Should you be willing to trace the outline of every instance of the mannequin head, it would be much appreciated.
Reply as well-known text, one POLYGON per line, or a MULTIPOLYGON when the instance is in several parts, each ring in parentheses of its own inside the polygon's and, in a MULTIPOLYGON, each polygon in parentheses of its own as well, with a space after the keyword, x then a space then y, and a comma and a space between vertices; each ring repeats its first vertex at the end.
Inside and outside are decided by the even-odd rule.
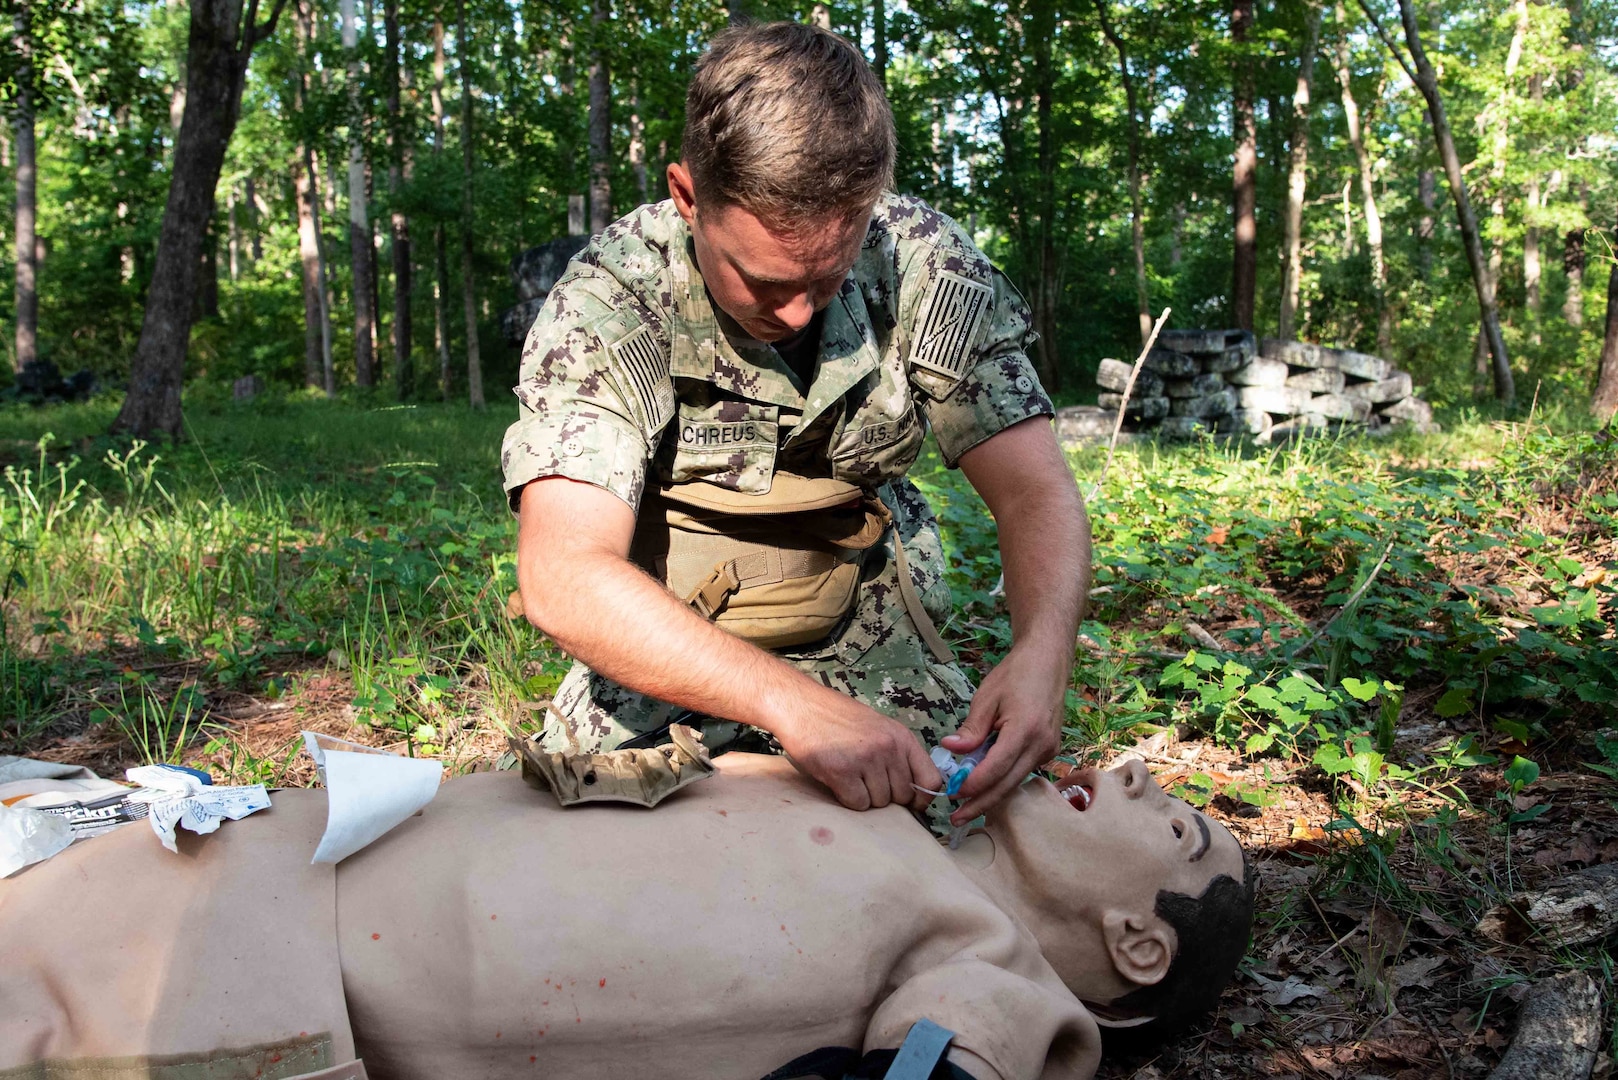
POLYGON ((987 825, 997 852, 989 874, 1004 899, 1031 928, 1056 971, 1105 1026, 1151 1025, 1154 1031, 1176 1028, 1212 1008, 1245 951, 1254 911, 1253 878, 1239 843, 1220 823, 1161 790, 1140 761, 1129 761, 1111 770, 1076 769, 1054 785, 1042 780, 1029 781, 987 825))

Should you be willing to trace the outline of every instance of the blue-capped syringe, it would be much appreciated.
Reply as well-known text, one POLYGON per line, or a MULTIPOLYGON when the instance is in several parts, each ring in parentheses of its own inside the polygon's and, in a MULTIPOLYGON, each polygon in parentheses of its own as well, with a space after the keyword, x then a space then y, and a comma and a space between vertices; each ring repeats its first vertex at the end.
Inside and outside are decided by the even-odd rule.
MULTIPOLYGON (((934 747, 930 754, 930 758, 941 774, 945 783, 943 794, 952 797, 956 796, 972 771, 986 756, 996 740, 998 732, 992 732, 975 750, 958 757, 942 746, 934 747)), ((969 828, 969 823, 952 828, 948 840, 948 846, 953 850, 957 847, 969 828)))

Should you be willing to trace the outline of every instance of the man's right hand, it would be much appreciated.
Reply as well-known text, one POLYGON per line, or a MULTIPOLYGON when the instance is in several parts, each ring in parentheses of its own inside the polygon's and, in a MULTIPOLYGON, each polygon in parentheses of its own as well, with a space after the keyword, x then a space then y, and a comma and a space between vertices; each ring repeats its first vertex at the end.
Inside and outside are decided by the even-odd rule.
POLYGON ((922 811, 934 797, 916 789, 941 790, 944 781, 914 733, 895 720, 835 691, 827 691, 838 698, 834 709, 807 714, 785 711, 770 730, 796 768, 827 786, 842 805, 855 810, 878 808, 894 803, 922 811))
POLYGON ((519 511, 518 580, 525 614, 532 623, 596 671, 626 687, 704 715, 747 723, 773 734, 799 770, 827 786, 842 805, 859 810, 898 804, 921 808, 930 800, 911 785, 939 789, 943 781, 913 733, 901 724, 816 681, 779 659, 708 622, 627 560, 636 520, 628 504, 604 489, 558 476, 531 481, 523 490, 519 511))

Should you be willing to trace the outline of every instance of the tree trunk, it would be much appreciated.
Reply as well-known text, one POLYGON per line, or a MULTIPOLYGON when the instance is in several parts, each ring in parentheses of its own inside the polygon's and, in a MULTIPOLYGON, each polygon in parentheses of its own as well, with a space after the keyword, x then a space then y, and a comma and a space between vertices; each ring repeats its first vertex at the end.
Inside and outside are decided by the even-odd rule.
POLYGON ((1609 277, 1604 343, 1599 362, 1597 382, 1591 408, 1599 421, 1609 425, 1618 409, 1618 263, 1614 263, 1614 267, 1609 277))
POLYGON ((1283 280, 1278 335, 1285 340, 1296 336, 1295 324, 1301 289, 1303 208, 1306 194, 1312 75, 1323 10, 1318 4, 1309 4, 1305 14, 1305 31, 1293 101, 1293 123, 1289 149, 1288 194, 1285 228, 1283 280))
POLYGON ((1509 45, 1499 92, 1486 111, 1492 134, 1491 144, 1492 152, 1489 175, 1491 227, 1489 263, 1489 276, 1497 293, 1502 279, 1505 238, 1506 165, 1509 154, 1510 114, 1512 102, 1515 96, 1512 84, 1520 63, 1528 28, 1527 0, 1515 0, 1512 6, 1515 14, 1513 34, 1509 45))
MULTIPOLYGON (((1429 279, 1432 271, 1432 255, 1431 244, 1436 228, 1436 177, 1432 170, 1423 168, 1420 172, 1418 180, 1418 197, 1423 209, 1419 218, 1417 228, 1418 262, 1424 279, 1429 279)), ((1424 111, 1430 127, 1430 114, 1424 111)))
POLYGON ((259 204, 254 178, 250 175, 244 179, 244 201, 246 208, 247 225, 246 230, 250 255, 250 265, 256 265, 262 258, 261 215, 263 211, 259 204))
POLYGON ((590 230, 593 235, 601 233, 612 221, 611 200, 611 156, 610 75, 606 36, 609 32, 612 0, 593 0, 591 22, 591 62, 588 75, 589 98, 588 111, 589 200, 590 230))
POLYGON ((383 8, 387 57, 387 101, 390 149, 389 172, 389 195, 393 206, 390 217, 394 284, 394 313, 392 329, 395 386, 399 401, 407 400, 414 392, 415 375, 412 356, 411 267, 411 243, 408 219, 400 207, 402 195, 407 137, 401 107, 400 70, 400 38, 398 0, 385 0, 383 8))
POLYGON ((200 259, 221 167, 237 119, 244 79, 252 47, 272 33, 285 0, 276 0, 267 21, 256 26, 257 0, 249 0, 245 16, 239 0, 191 0, 187 55, 186 103, 171 165, 171 180, 139 339, 131 363, 129 389, 112 429, 148 439, 162 433, 178 439, 182 424, 180 394, 200 259))
MULTIPOLYGON (((1540 319, 1542 310, 1541 281, 1540 229, 1538 223, 1539 212, 1547 203, 1557 180, 1554 173, 1549 184, 1542 190, 1538 171, 1531 171, 1529 176, 1525 214, 1527 221, 1524 243, 1524 273, 1526 297, 1531 323, 1532 342, 1537 347, 1540 343, 1540 319)), ((1537 106, 1543 103, 1543 78, 1536 72, 1530 79, 1530 98, 1537 106)))
POLYGON ((873 0, 872 14, 874 69, 880 84, 886 91, 886 71, 889 64, 885 0, 873 0))
POLYGON ((1382 224, 1375 196, 1373 163, 1367 149, 1356 100, 1353 96, 1346 13, 1340 3, 1335 11, 1340 30, 1336 49, 1336 71, 1350 142, 1355 155, 1365 222, 1367 244, 1371 265, 1374 297, 1377 308, 1377 353, 1385 357, 1391 353, 1392 311, 1389 301, 1387 274, 1384 250, 1382 224))
POLYGON ((650 201, 649 175, 646 157, 646 147, 644 123, 641 116, 641 103, 637 86, 632 86, 630 104, 628 156, 640 203, 644 204, 650 201))
POLYGON ((458 25, 457 48, 461 93, 463 180, 461 224, 461 262, 465 319, 469 402, 476 410, 485 407, 478 333, 473 239, 474 217, 474 201, 473 106, 470 61, 471 50, 465 0, 458 0, 458 25))
POLYGON ((218 246, 216 206, 210 213, 202 247, 196 303, 196 321, 219 317, 219 294, 217 250, 218 246))
MULTIPOLYGON (((370 336, 373 361, 373 379, 378 382, 386 381, 381 349, 380 285, 381 281, 378 253, 381 246, 381 221, 368 219, 366 240, 367 274, 370 290, 369 310, 371 315, 370 336)), ((365 171, 365 199, 367 208, 375 196, 372 171, 367 160, 365 171)))
MULTIPOLYGON (((434 293, 435 344, 439 365, 439 382, 442 400, 449 401, 452 391, 451 360, 448 339, 448 301, 449 279, 446 232, 443 222, 438 220, 434 227, 434 243, 435 265, 434 293)), ((445 140, 445 117, 443 101, 443 89, 445 72, 444 27, 442 19, 435 19, 433 29, 433 80, 430 93, 434 129, 433 153, 436 160, 441 157, 445 140)))
POLYGON ((38 360, 37 343, 38 316, 36 244, 36 146, 33 98, 33 43, 29 0, 19 0, 13 19, 18 57, 14 111, 14 134, 16 147, 15 268, 15 344, 14 367, 17 372, 38 360))
POLYGON ((373 271, 374 261, 366 193, 366 171, 362 145, 362 104, 360 98, 362 70, 358 54, 358 14, 356 0, 341 0, 341 45, 346 58, 349 111, 348 172, 349 232, 352 275, 356 384, 367 388, 375 384, 374 340, 375 320, 373 271))
MULTIPOLYGON (((1401 19, 1415 69, 1408 72, 1428 103, 1435 139, 1456 206, 1456 212, 1480 306, 1481 331, 1488 343, 1496 398, 1509 407, 1515 403, 1514 379, 1499 323, 1493 280, 1489 274, 1478 228, 1438 85, 1437 77, 1422 46, 1412 0, 1399 0, 1401 19)), ((1360 0, 1361 6, 1396 57, 1403 63, 1403 58, 1392 39, 1387 37, 1365 0, 1360 0)))
POLYGON ((228 260, 228 275, 233 284, 239 279, 239 269, 240 231, 238 222, 236 190, 234 184, 227 190, 228 260))
POLYGON ((309 387, 324 387, 324 333, 328 332, 324 317, 322 281, 320 271, 318 227, 316 221, 317 205, 313 185, 315 177, 306 147, 299 144, 292 167, 294 181, 305 320, 305 385, 309 387))
MULTIPOLYGON (((319 193, 319 173, 312 147, 306 144, 299 144, 293 165, 305 310, 306 386, 322 388, 328 398, 335 396, 335 377, 332 350, 332 327, 319 193)), ((313 16, 310 5, 299 0, 296 7, 294 50, 298 66, 293 86, 294 109, 301 114, 309 97, 308 56, 313 38, 313 16)))
POLYGON ((1565 321, 1575 330, 1583 327, 1583 280, 1586 261, 1585 248, 1585 231, 1582 227, 1568 231, 1564 239, 1563 265, 1567 281, 1567 290, 1562 310, 1565 321))
POLYGON ((1252 331, 1255 320, 1257 257, 1256 234, 1256 128, 1254 112, 1254 82, 1253 63, 1246 46, 1254 21, 1254 0, 1233 0, 1230 30, 1236 56, 1233 83, 1233 132, 1235 147, 1233 175, 1234 237, 1232 316, 1237 328, 1252 331))
POLYGON ((1051 0, 1038 0, 1031 7, 1029 25, 1035 72, 1036 93, 1039 235, 1038 266, 1033 317, 1034 329, 1039 334, 1038 347, 1040 377, 1045 389, 1053 393, 1060 389, 1061 377, 1057 344, 1057 310, 1060 293, 1055 241, 1056 227, 1055 171, 1058 150, 1054 122, 1055 65, 1052 56, 1056 19, 1051 0))
POLYGON ((1143 347, 1149 336, 1153 324, 1144 252, 1144 222, 1140 167, 1140 135, 1138 100, 1125 45, 1113 24, 1108 10, 1111 0, 1095 0, 1102 31, 1117 53, 1127 112, 1128 178, 1131 200, 1131 228, 1139 327, 1143 347))

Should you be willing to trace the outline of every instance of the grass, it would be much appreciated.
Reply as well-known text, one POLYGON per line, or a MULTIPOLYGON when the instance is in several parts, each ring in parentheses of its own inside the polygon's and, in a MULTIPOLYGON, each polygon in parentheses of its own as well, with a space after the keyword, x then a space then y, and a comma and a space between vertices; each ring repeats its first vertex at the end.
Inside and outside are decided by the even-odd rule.
MULTIPOLYGON (((1618 713, 1618 645, 1612 637, 1618 450, 1592 433, 1478 420, 1438 439, 1313 441, 1260 450, 1220 443, 1126 446, 1093 504, 1097 595, 1073 696, 1070 733, 1092 748, 1147 723, 1182 722, 1251 754, 1300 754, 1364 787, 1411 772, 1388 758, 1392 730, 1412 705, 1475 720, 1479 735, 1527 747, 1546 740, 1555 724, 1618 713)), ((243 406, 203 393, 187 414, 189 441, 163 448, 105 439, 110 403, 0 412, 0 525, 5 617, 0 646, 1 743, 14 750, 95 717, 171 712, 181 688, 201 718, 222 694, 277 698, 298 674, 331 665, 349 673, 355 718, 433 753, 450 731, 478 724, 519 726, 560 677, 564 658, 502 609, 514 582, 514 527, 500 491, 497 450, 506 417, 446 406, 396 406, 279 395, 243 406), (133 700, 124 692, 130 674, 149 676, 133 700)), ((950 629, 981 670, 1009 646, 992 522, 963 480, 929 455, 913 474, 941 512, 959 615, 950 629)), ((1095 473, 1099 450, 1074 455, 1081 479, 1095 473)))
MULTIPOLYGON (((175 716, 181 694, 200 720, 231 695, 274 699, 302 674, 332 664, 352 674, 358 719, 400 733, 411 748, 443 749, 443 733, 471 722, 498 725, 514 720, 515 703, 541 695, 561 663, 540 638, 512 627, 502 611, 513 576, 514 529, 500 493, 497 450, 504 424, 495 417, 447 407, 367 408, 292 397, 252 409, 222 402, 189 411, 187 443, 160 447, 114 442, 97 435, 111 417, 105 404, 0 413, 0 527, 6 583, 4 651, 0 653, 1 744, 22 750, 47 733, 103 722, 139 725, 139 717, 175 716), (131 673, 148 677, 135 695, 125 685, 131 673)), ((160 737, 152 751, 173 757, 184 748, 160 737)))

